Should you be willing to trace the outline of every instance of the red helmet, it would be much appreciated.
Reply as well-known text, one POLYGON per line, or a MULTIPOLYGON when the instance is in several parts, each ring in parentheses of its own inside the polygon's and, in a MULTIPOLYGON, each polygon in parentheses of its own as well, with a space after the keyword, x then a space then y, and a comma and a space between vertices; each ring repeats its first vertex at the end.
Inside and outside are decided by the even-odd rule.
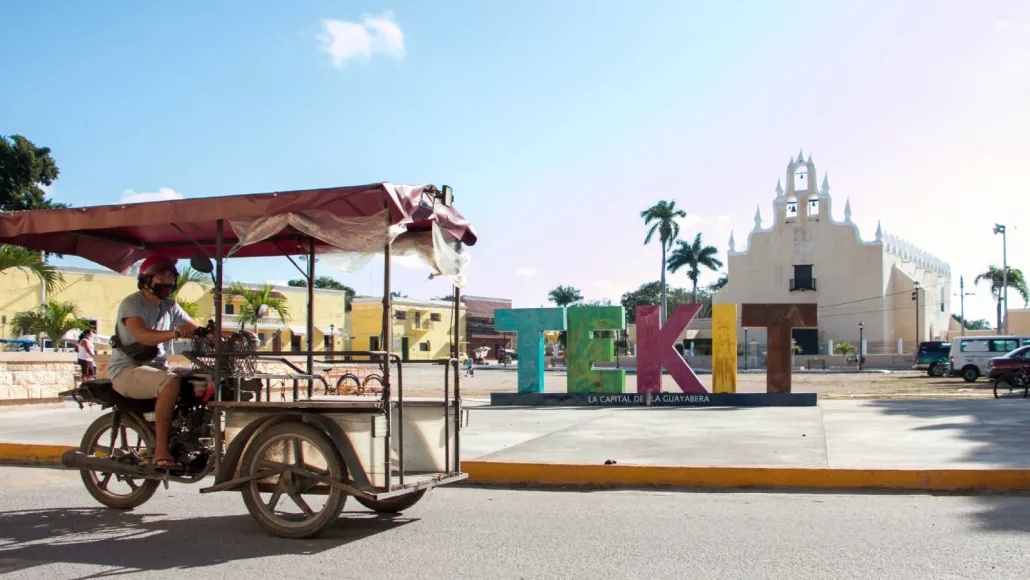
POLYGON ((176 267, 177 261, 164 255, 153 255, 145 259, 142 263, 139 269, 138 278, 141 279, 166 271, 170 272, 176 277, 179 275, 176 267))

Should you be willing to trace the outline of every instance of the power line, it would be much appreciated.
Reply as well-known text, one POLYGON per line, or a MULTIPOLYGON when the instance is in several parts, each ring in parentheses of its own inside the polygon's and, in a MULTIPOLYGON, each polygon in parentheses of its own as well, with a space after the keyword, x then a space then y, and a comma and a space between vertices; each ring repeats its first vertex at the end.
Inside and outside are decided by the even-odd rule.
MULTIPOLYGON (((819 305, 819 309, 827 308, 869 301, 882 299, 888 297, 910 292, 913 290, 904 290, 867 298, 833 304, 825 305, 819 305)), ((945 282, 938 282, 938 283, 919 287, 923 289, 932 288, 943 285, 945 282)))

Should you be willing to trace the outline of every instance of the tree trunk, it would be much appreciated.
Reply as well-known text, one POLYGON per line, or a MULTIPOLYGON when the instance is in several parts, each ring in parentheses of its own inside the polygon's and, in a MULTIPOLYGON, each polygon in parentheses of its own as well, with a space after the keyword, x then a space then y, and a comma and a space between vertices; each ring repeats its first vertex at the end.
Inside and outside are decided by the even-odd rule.
POLYGON ((661 282, 660 280, 661 288, 661 299, 660 314, 663 326, 667 320, 666 276, 666 248, 664 240, 663 242, 662 263, 661 282))
POLYGON ((1002 297, 998 297, 996 304, 996 308, 997 322, 996 330, 999 335, 1002 331, 1002 297))
POLYGON ((697 281, 693 281, 692 298, 692 302, 697 305, 697 281))

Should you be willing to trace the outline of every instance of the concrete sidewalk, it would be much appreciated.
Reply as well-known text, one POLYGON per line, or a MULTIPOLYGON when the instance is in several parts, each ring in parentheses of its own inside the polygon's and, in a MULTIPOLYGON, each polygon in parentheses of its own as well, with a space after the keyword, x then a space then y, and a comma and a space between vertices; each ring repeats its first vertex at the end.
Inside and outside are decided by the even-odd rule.
MULTIPOLYGON (((815 407, 777 408, 502 408, 469 400, 469 424, 462 432, 462 456, 471 475, 478 469, 484 480, 506 481, 518 475, 491 477, 481 470, 490 465, 603 466, 609 460, 621 466, 647 466, 736 469, 756 468, 798 470, 924 470, 995 471, 1022 478, 1016 489, 1030 489, 1030 447, 1024 442, 1030 430, 1030 400, 960 399, 929 400, 823 400, 815 407)), ((0 412, 0 443, 76 446, 89 423, 102 413, 96 408, 81 410, 72 403, 43 409, 0 412)))

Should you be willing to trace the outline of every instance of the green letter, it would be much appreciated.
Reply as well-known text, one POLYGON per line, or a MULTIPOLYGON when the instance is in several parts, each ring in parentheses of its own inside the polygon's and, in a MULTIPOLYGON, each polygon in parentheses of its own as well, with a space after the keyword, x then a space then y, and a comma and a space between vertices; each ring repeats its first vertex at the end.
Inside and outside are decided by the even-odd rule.
POLYGON ((607 370, 593 370, 593 362, 606 362, 614 360, 614 340, 609 338, 593 338, 593 330, 620 330, 625 328, 625 319, 624 308, 620 306, 569 307, 567 318, 569 328, 566 348, 567 388, 568 393, 625 393, 625 371, 613 369, 607 370))

